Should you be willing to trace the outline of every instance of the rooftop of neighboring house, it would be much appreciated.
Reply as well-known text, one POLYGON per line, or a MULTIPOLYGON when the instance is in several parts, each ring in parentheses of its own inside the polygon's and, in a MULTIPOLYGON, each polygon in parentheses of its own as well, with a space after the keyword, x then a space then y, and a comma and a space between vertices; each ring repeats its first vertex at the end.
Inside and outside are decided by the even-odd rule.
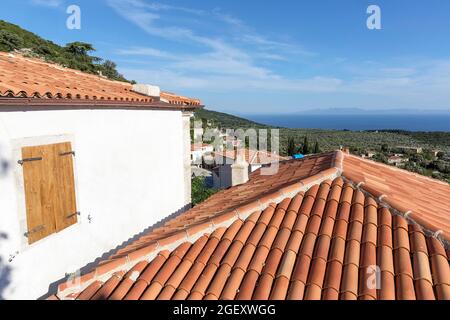
MULTIPOLYGON (((245 155, 245 161, 251 165, 259 165, 268 164, 281 161, 285 161, 290 158, 284 157, 279 155, 268 151, 258 150, 244 149, 245 155)), ((236 160, 236 156, 237 152, 235 148, 234 150, 215 151, 214 153, 215 157, 222 157, 227 158, 232 160, 236 160)))
POLYGON ((213 148, 213 145, 204 143, 200 144, 191 144, 191 151, 201 151, 207 148, 213 148))
POLYGON ((264 176, 259 169, 251 174, 249 182, 219 192, 201 204, 142 235, 139 239, 115 252, 90 272, 59 285, 58 292, 51 299, 164 299, 273 299, 277 300, 292 299, 371 299, 450 299, 450 204, 450 184, 337 151, 282 162, 276 175, 264 176), (370 285, 375 271, 380 282, 375 286, 370 285))
POLYGON ((394 155, 396 156, 391 156, 387 159, 390 161, 406 161, 407 159, 402 156, 400 156, 394 155))
POLYGON ((26 105, 30 106, 43 105, 62 105, 66 106, 75 105, 116 106, 143 107, 174 109, 193 109, 201 106, 200 100, 163 92, 159 93, 159 87, 157 97, 138 92, 133 84, 129 83, 109 80, 102 76, 85 73, 77 70, 66 68, 56 64, 52 64, 36 58, 31 58, 18 54, 0 52, 0 105, 26 105))
POLYGON ((172 104, 189 105, 201 105, 201 101, 199 99, 195 99, 182 96, 167 92, 161 92, 161 93, 160 97, 162 98, 160 99, 172 104))
POLYGON ((392 160, 399 159, 404 159, 400 156, 390 156, 389 159, 394 159, 392 160))

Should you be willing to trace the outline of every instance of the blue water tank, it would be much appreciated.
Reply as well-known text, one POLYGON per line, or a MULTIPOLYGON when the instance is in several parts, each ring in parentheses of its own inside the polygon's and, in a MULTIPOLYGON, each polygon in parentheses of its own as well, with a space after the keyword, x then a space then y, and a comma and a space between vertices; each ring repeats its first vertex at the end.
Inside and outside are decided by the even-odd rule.
POLYGON ((293 159, 303 159, 304 157, 304 155, 302 154, 295 154, 294 156, 293 154, 293 159))

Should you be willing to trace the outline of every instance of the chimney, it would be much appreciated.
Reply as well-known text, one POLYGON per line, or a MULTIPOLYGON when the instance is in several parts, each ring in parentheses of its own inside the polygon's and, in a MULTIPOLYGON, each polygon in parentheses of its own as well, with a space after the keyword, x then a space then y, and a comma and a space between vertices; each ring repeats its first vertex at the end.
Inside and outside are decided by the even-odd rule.
POLYGON ((160 87, 151 85, 143 84, 134 84, 132 88, 133 91, 149 96, 154 97, 160 97, 160 87))
POLYGON ((340 146, 340 149, 343 153, 350 154, 350 150, 349 147, 346 147, 340 146))
POLYGON ((240 185, 246 183, 249 179, 248 174, 249 176, 249 165, 246 161, 245 156, 245 149, 243 148, 238 148, 236 152, 237 152, 235 163, 231 166, 232 170, 232 186, 235 186, 240 185))

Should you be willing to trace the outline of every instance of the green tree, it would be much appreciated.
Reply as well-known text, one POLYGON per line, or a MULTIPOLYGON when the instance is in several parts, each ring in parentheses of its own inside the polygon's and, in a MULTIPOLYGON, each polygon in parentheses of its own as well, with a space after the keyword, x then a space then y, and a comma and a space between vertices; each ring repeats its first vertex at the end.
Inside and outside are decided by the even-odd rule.
POLYGON ((105 76, 110 79, 122 81, 126 81, 122 74, 119 73, 116 68, 118 66, 113 61, 107 60, 100 64, 99 66, 100 72, 101 70, 103 76, 105 76))
POLYGON ((83 42, 77 42, 74 42, 66 44, 65 48, 66 52, 76 56, 87 56, 89 52, 94 51, 95 51, 95 49, 91 44, 83 42))
POLYGON ((314 145, 313 153, 316 154, 320 153, 321 152, 320 150, 319 143, 317 140, 314 145))
POLYGON ((287 147, 287 154, 290 156, 292 156, 296 154, 297 152, 297 147, 295 141, 296 140, 292 137, 290 137, 288 138, 287 147))
POLYGON ((0 51, 7 51, 7 52, 22 48, 23 44, 23 42, 21 38, 15 34, 5 30, 0 30, 0 51))
POLYGON ((302 153, 306 155, 310 153, 311 153, 310 147, 309 144, 308 138, 309 137, 305 136, 302 148, 302 153))
POLYGON ((93 45, 83 42, 71 42, 62 47, 50 41, 44 39, 35 34, 23 29, 16 25, 0 20, 0 51, 5 51, 7 52, 20 49, 27 49, 22 53, 43 58, 48 62, 56 63, 64 66, 93 74, 98 74, 100 72, 107 77, 114 80, 127 81, 124 77, 117 72, 115 64, 109 60, 102 63, 102 59, 88 54, 96 50, 93 45))
POLYGON ((204 201, 217 192, 218 190, 212 188, 208 188, 205 183, 205 178, 203 177, 197 177, 193 179, 192 180, 192 203, 194 206, 204 201))
POLYGON ((53 50, 48 45, 44 44, 39 44, 34 48, 34 52, 40 55, 46 56, 50 56, 54 54, 53 50))

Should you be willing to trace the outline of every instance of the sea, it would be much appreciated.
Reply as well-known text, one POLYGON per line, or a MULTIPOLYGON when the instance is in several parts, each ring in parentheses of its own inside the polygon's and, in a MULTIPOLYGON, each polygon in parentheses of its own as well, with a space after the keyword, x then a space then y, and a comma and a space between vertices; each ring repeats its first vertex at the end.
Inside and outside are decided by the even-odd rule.
POLYGON ((289 115, 245 115, 244 117, 248 119, 260 123, 280 127, 291 128, 320 129, 343 130, 359 131, 372 130, 401 130, 421 132, 432 132, 439 131, 450 132, 450 114, 386 114, 382 115, 362 114, 349 115, 345 114, 320 114, 314 115, 293 114, 289 115))

